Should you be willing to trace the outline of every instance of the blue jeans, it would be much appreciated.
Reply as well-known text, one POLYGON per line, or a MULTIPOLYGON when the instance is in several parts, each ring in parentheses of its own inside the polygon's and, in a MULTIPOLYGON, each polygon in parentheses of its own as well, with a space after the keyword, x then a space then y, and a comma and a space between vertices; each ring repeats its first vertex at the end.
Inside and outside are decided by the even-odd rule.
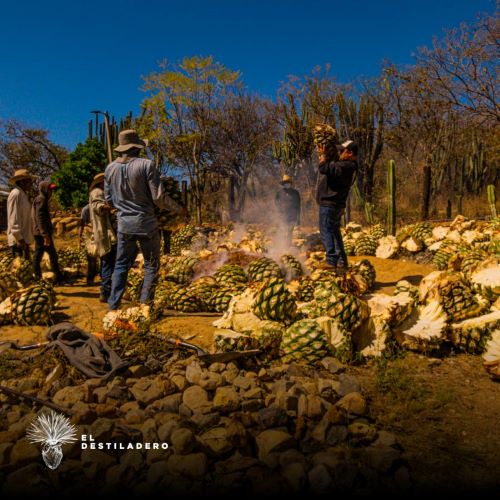
POLYGON ((112 278, 112 285, 111 294, 108 301, 109 309, 114 310, 120 307, 121 299, 125 290, 129 270, 132 265, 137 253, 137 244, 138 242, 144 258, 144 278, 140 298, 140 303, 149 303, 153 301, 156 286, 158 278, 158 273, 160 262, 160 242, 159 231, 155 231, 150 237, 130 234, 118 233, 117 252, 115 267, 112 278))
POLYGON ((344 209, 336 207, 320 206, 319 209, 319 218, 320 232, 326 253, 326 260, 328 264, 335 266, 343 266, 347 265, 347 257, 344 248, 342 237, 340 230, 340 222, 344 209))
POLYGON ((115 266, 117 251, 117 244, 111 246, 111 250, 100 258, 101 262, 101 270, 100 274, 101 278, 101 283, 100 292, 103 297, 109 298, 111 293, 112 285, 112 277, 115 266))

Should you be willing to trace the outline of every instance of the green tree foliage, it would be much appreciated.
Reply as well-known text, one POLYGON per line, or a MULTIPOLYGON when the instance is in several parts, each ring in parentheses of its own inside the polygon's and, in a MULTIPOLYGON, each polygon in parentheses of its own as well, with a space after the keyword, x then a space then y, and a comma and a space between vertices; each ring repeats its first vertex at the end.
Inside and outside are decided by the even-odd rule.
POLYGON ((83 143, 79 143, 73 152, 69 154, 67 159, 59 170, 53 174, 52 179, 60 188, 56 192, 56 197, 63 208, 80 208, 88 203, 88 188, 90 183, 95 175, 103 171, 107 163, 106 152, 103 144, 96 139, 88 139, 83 143))

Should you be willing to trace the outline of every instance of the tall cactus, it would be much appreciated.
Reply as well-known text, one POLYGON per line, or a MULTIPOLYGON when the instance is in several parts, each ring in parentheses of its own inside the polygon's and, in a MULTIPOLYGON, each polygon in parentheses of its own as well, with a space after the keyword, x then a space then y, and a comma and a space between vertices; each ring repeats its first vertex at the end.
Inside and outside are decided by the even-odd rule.
POLYGON ((396 186, 395 163, 392 159, 389 163, 387 175, 388 202, 387 224, 387 228, 388 234, 395 235, 396 225, 396 186))
POLYGON ((487 186, 487 192, 488 200, 490 207, 492 218, 496 218, 497 216, 496 203, 495 190, 495 186, 491 184, 487 186))

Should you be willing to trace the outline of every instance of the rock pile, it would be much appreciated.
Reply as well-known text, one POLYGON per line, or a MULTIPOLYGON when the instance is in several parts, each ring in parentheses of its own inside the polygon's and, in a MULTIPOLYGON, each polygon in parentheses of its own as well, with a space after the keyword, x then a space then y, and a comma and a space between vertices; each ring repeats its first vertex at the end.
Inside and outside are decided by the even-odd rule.
POLYGON ((409 486, 409 472, 394 436, 377 428, 370 416, 368 405, 355 378, 345 373, 345 367, 333 358, 324 358, 316 369, 299 363, 252 370, 252 366, 241 367, 234 363, 216 363, 204 368, 194 356, 165 364, 162 372, 148 373, 143 365, 131 366, 125 374, 108 381, 89 379, 79 385, 67 385, 51 371, 48 378, 40 368, 26 378, 3 380, 2 384, 36 395, 50 395, 53 402, 72 411, 71 419, 81 435, 91 436, 96 443, 168 443, 168 449, 116 450, 83 449, 81 440, 63 448, 64 456, 61 466, 52 472, 43 465, 40 450, 25 439, 27 426, 37 417, 31 407, 0 395, 0 481, 2 493, 79 491, 82 487, 98 491, 146 493, 158 490, 174 493, 204 494, 239 491, 254 494, 290 492, 319 493, 346 492, 401 491, 409 486))

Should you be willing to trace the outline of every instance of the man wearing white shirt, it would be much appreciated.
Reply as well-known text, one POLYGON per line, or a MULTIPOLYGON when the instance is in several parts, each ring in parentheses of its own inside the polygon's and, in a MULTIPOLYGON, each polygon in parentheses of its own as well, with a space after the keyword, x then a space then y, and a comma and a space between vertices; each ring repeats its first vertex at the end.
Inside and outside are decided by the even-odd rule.
POLYGON ((33 231, 31 215, 31 203, 27 194, 31 189, 33 180, 27 169, 20 169, 15 172, 13 177, 9 180, 9 184, 13 187, 8 197, 7 204, 7 232, 8 244, 11 249, 13 256, 22 256, 29 260, 30 256, 30 246, 33 242, 33 231))

